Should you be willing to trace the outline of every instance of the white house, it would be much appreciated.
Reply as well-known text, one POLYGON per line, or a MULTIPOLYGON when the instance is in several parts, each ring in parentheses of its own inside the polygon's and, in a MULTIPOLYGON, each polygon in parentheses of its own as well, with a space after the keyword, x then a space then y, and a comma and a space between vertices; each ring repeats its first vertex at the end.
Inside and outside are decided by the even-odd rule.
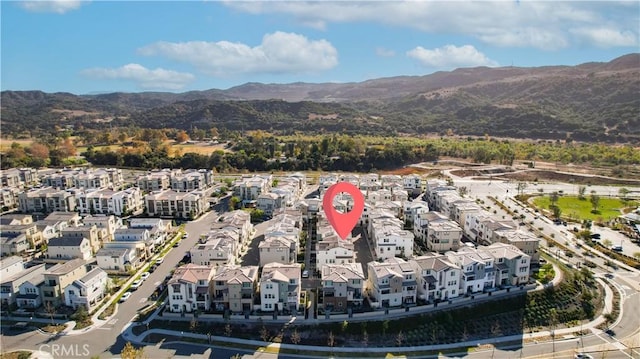
POLYGON ((44 284, 44 276, 40 274, 28 280, 19 285, 19 291, 16 297, 16 303, 19 308, 23 308, 34 309, 40 307, 42 304, 41 292, 41 288, 44 284))
POLYGON ((459 267, 449 261, 448 257, 442 254, 432 253, 426 255, 414 258, 409 261, 416 273, 418 293, 419 298, 431 303, 435 301, 442 301, 458 297, 461 294, 459 288, 461 284, 461 271, 459 267))
POLYGON ((100 268, 94 268, 81 278, 74 281, 64 289, 64 293, 65 305, 74 308, 74 309, 80 306, 84 306, 88 313, 91 313, 101 302, 105 297, 109 279, 107 273, 100 268))
POLYGON ((128 273, 130 269, 138 268, 136 255, 136 251, 128 248, 101 248, 96 254, 97 263, 99 268, 111 272, 128 273))
POLYGON ((291 264, 269 263, 263 267, 262 275, 260 281, 261 310, 265 312, 280 312, 284 310, 289 312, 293 312, 299 310, 300 296, 301 270, 301 264, 291 264))
POLYGON ((89 240, 84 237, 57 237, 50 240, 48 245, 47 254, 50 259, 67 259, 80 258, 84 260, 89 260, 92 256, 92 249, 89 240))
POLYGON ((323 237, 322 240, 318 241, 316 245, 316 268, 320 271, 325 265, 336 264, 348 264, 355 263, 355 252, 353 240, 348 238, 344 240, 340 238, 335 233, 332 235, 323 237))

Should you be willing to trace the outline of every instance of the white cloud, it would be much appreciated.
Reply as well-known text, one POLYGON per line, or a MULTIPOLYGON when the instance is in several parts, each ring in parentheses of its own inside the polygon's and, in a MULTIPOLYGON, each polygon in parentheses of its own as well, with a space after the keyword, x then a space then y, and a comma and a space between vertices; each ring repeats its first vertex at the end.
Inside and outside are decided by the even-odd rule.
POLYGON ((254 47, 241 43, 234 43, 226 41, 213 42, 193 41, 176 43, 172 42, 159 42, 143 47, 138 50, 140 54, 148 56, 157 55, 164 56, 170 59, 191 64, 206 73, 218 76, 241 73, 295 73, 312 72, 330 69, 338 65, 338 58, 337 51, 330 42, 323 40, 310 40, 304 36, 294 33, 276 32, 264 35, 260 45, 254 47))
POLYGON ((584 28, 572 29, 571 32, 588 42, 602 48, 617 47, 634 46, 638 44, 638 39, 637 35, 630 31, 623 31, 615 29, 602 27, 604 28, 584 28))
POLYGON ((52 13, 63 14, 69 11, 75 10, 88 1, 72 0, 29 0, 27 1, 20 1, 19 4, 23 9, 34 12, 48 12, 52 13))
POLYGON ((640 17, 636 2, 546 1, 533 1, 522 0, 517 1, 341 1, 333 2, 311 1, 225 2, 226 5, 239 11, 255 14, 289 14, 299 23, 321 29, 332 23, 374 22, 394 26, 414 28, 429 33, 461 34, 475 37, 490 45, 510 47, 530 47, 549 50, 567 47, 577 41, 589 40, 592 45, 600 46, 600 36, 586 36, 569 30, 575 28, 586 28, 596 32, 604 26, 621 35, 621 41, 616 41, 610 46, 629 46, 627 31, 637 40, 640 17))
POLYGON ((191 82, 195 79, 194 75, 188 73, 180 72, 158 68, 152 70, 138 64, 132 63, 116 68, 93 68, 84 70, 80 73, 88 77, 99 79, 126 80, 133 81, 139 87, 143 89, 154 89, 177 90, 181 89, 191 82))
POLYGON ((474 46, 468 45, 457 47, 453 45, 446 45, 442 47, 434 49, 426 49, 419 46, 407 52, 407 56, 415 59, 422 65, 426 67, 433 68, 447 69, 459 67, 494 66, 499 65, 477 50, 474 46))
POLYGON ((381 47, 377 47, 375 51, 377 56, 384 57, 391 57, 395 56, 395 51, 381 47))

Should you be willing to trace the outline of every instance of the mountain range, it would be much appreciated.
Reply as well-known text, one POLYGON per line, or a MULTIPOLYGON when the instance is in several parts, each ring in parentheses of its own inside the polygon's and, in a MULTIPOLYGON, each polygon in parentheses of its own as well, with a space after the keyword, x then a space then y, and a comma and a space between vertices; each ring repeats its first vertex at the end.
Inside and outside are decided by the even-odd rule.
POLYGON ((346 133, 385 134, 428 134, 487 135, 507 137, 638 143, 640 139, 640 54, 633 53, 603 63, 593 62, 573 66, 465 68, 422 76, 402 76, 376 79, 355 83, 307 83, 273 84, 249 83, 224 90, 215 89, 180 93, 147 92, 80 95, 34 91, 2 91, 1 96, 1 123, 3 133, 18 134, 28 132, 48 131, 57 126, 82 126, 86 128, 101 128, 107 121, 113 126, 165 127, 186 129, 215 127, 236 130, 262 129, 278 132, 301 132, 338 131, 346 133))

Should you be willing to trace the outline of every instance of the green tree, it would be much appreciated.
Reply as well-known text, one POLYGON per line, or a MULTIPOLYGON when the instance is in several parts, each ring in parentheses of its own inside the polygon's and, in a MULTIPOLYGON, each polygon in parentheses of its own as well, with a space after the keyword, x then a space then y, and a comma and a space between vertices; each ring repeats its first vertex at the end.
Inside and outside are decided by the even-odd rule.
POLYGON ((251 220, 253 222, 258 222, 264 219, 265 213, 263 210, 259 209, 253 209, 250 214, 251 220))
POLYGON ((240 197, 234 196, 230 198, 229 203, 229 210, 233 211, 233 210, 237 209, 241 201, 240 197))
POLYGON ((599 196, 594 192, 593 191, 590 197, 590 201, 592 205, 592 210, 591 212, 595 214, 599 213, 599 210, 598 210, 600 202, 600 196, 599 196))
POLYGON ((556 205, 559 199, 559 195, 557 191, 553 191, 555 192, 551 193, 550 198, 551 205, 556 205))
POLYGON ((579 186, 578 191, 578 199, 583 200, 585 199, 586 186, 579 186))

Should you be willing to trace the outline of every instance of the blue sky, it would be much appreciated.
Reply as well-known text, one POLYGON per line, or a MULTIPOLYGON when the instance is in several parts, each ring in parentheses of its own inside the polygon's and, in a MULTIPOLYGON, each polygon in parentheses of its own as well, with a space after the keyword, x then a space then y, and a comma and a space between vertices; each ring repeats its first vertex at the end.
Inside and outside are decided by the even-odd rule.
POLYGON ((38 90, 81 94, 103 92, 173 91, 178 92, 216 88, 224 89, 248 82, 278 83, 303 82, 358 82, 373 78, 404 75, 422 75, 460 67, 572 65, 593 61, 607 61, 625 54, 639 51, 640 2, 550 1, 362 1, 315 2, 295 1, 136 1, 1 1, 1 90, 38 90))

